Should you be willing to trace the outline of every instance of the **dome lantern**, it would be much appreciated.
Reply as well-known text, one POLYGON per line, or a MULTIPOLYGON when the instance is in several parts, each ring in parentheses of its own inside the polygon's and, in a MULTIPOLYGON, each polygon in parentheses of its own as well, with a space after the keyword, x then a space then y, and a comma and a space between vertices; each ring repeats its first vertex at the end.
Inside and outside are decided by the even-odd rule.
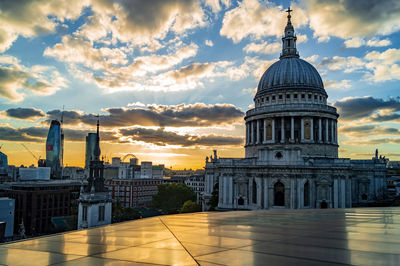
POLYGON ((280 57, 280 58, 291 57, 297 57, 298 59, 299 55, 298 52, 296 48, 296 44, 297 38, 294 33, 294 28, 291 22, 291 17, 290 12, 294 11, 290 9, 290 6, 286 12, 288 12, 288 17, 287 15, 288 21, 286 27, 285 26, 284 36, 282 39, 283 44, 282 53, 280 57))

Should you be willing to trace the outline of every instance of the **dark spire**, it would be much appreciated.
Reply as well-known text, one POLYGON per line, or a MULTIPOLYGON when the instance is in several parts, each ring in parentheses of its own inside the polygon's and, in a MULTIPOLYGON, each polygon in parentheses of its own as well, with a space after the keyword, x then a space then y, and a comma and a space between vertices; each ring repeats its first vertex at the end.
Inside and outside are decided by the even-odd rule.
POLYGON ((100 144, 99 141, 100 143, 99 132, 99 115, 95 116, 97 117, 97 126, 96 141, 94 151, 94 158, 95 156, 94 160, 96 161, 99 161, 101 152, 100 148, 100 144))
POLYGON ((294 11, 290 9, 290 6, 286 11, 288 14, 287 19, 288 17, 288 21, 286 27, 285 26, 284 36, 282 39, 283 45, 282 52, 280 58, 295 57, 299 57, 299 55, 296 48, 296 42, 297 38, 295 34, 294 33, 294 28, 291 22, 291 16, 290 12, 294 11))

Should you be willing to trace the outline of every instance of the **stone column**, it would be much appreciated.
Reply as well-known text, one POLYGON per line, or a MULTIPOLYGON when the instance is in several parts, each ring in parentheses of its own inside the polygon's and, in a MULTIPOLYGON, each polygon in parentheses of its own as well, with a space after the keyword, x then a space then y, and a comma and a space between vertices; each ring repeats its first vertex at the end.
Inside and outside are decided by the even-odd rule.
POLYGON ((284 143, 285 141, 285 130, 284 117, 281 117, 281 143, 284 143))
POLYGON ((325 143, 329 143, 329 134, 328 136, 329 132, 328 120, 330 119, 326 118, 325 122, 326 120, 325 127, 326 127, 325 134, 325 143))
POLYGON ((272 142, 275 143, 275 118, 272 118, 272 142))
POLYGON ((318 120, 318 142, 322 142, 322 120, 320 117, 318 120))
POLYGON ((266 124, 266 119, 264 119, 263 122, 263 143, 266 143, 266 126, 267 122, 266 124))
POLYGON ((304 140, 304 118, 301 118, 301 142, 305 141, 304 140))
POLYGON ((247 121, 246 123, 246 138, 245 145, 248 145, 249 141, 249 133, 248 135, 249 131, 249 127, 247 121))
POLYGON ((251 132, 250 137, 250 144, 254 144, 254 129, 253 122, 255 121, 251 121, 250 124, 251 128, 250 130, 251 132))
POLYGON ((310 121, 311 122, 310 129, 310 140, 313 141, 314 141, 314 126, 313 122, 314 120, 311 116, 310 121))
POLYGON ((335 143, 336 145, 338 142, 337 136, 338 138, 337 131, 337 121, 334 121, 334 129, 335 143))
POLYGON ((256 143, 259 144, 260 142, 260 120, 258 119, 256 123, 257 123, 256 130, 257 130, 256 135, 257 139, 256 137, 256 143))
POLYGON ((331 123, 331 142, 334 143, 334 121, 332 118, 331 123))
POLYGON ((294 135, 294 117, 291 117, 291 143, 294 143, 295 142, 294 135))

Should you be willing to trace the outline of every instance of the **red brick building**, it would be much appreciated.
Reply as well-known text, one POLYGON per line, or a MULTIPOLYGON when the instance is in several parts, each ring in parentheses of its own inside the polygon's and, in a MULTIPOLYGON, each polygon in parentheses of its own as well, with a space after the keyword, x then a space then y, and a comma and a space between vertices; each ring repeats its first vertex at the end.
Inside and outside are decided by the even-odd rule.
POLYGON ((122 207, 130 207, 134 208, 141 207, 151 207, 152 200, 152 196, 157 193, 158 189, 157 186, 162 183, 163 183, 163 179, 123 179, 114 179, 110 180, 105 180, 105 184, 112 193, 113 200, 120 200, 122 207))

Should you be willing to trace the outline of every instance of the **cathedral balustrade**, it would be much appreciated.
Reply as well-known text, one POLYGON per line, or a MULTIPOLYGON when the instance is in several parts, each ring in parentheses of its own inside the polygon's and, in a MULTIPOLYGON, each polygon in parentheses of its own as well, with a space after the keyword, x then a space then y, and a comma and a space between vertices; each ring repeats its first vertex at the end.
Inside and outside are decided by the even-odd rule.
POLYGON ((300 111, 305 111, 310 112, 308 111, 327 112, 333 114, 337 116, 336 108, 328 105, 323 104, 299 103, 300 104, 295 103, 293 104, 279 104, 268 106, 264 106, 251 109, 246 112, 246 117, 255 115, 260 114, 270 113, 277 112, 300 111))

